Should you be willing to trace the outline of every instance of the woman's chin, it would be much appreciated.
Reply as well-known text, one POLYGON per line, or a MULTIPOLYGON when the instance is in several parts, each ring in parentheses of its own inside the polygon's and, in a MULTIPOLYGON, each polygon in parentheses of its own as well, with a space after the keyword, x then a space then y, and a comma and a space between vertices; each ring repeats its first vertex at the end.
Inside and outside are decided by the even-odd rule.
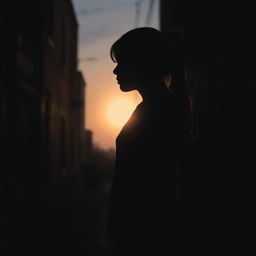
POLYGON ((120 90, 124 92, 128 92, 134 90, 135 90, 134 86, 124 85, 125 84, 120 84, 120 90))
POLYGON ((135 89, 120 88, 122 92, 129 92, 135 89))

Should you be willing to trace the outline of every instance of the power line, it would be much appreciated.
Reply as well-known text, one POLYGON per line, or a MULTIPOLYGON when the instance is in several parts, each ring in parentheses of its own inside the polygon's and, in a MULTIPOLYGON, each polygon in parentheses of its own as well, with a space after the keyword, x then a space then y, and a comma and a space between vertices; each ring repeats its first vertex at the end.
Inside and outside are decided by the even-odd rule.
POLYGON ((78 58, 78 62, 87 61, 91 62, 99 60, 98 59, 98 58, 93 56, 91 57, 82 57, 78 58))

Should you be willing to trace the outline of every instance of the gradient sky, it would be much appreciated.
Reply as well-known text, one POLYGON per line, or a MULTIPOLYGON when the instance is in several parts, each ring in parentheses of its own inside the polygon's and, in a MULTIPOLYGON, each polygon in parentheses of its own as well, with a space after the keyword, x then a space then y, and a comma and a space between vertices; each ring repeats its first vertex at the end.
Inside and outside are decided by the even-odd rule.
POLYGON ((111 124, 107 117, 106 110, 115 99, 120 99, 124 98, 130 100, 134 109, 141 100, 140 96, 135 91, 126 93, 120 91, 119 86, 116 82, 115 76, 112 72, 116 64, 110 59, 109 52, 111 45, 124 33, 136 27, 147 26, 159 29, 159 0, 154 1, 153 9, 151 18, 147 25, 146 23, 150 0, 143 0, 139 1, 135 0, 72 0, 79 25, 78 48, 79 68, 82 72, 87 83, 86 92, 86 100, 85 127, 93 131, 93 141, 95 145, 104 149, 115 148, 115 139, 121 129, 111 124), (136 2, 140 2, 140 13, 136 21, 136 2))

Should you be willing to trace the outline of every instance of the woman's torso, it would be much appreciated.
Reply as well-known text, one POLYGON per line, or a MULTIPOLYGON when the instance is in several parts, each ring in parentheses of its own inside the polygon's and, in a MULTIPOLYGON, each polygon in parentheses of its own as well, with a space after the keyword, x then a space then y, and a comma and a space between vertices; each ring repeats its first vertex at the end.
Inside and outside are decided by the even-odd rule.
POLYGON ((176 172, 176 153, 178 152, 179 142, 182 136, 182 130, 179 112, 172 94, 168 94, 148 104, 143 102, 139 104, 129 120, 123 128, 117 138, 116 143, 116 162, 112 186, 110 210, 111 220, 110 227, 116 240, 125 244, 128 240, 138 246, 145 243, 151 246, 168 243, 175 232, 175 196, 176 186, 175 182, 176 172))

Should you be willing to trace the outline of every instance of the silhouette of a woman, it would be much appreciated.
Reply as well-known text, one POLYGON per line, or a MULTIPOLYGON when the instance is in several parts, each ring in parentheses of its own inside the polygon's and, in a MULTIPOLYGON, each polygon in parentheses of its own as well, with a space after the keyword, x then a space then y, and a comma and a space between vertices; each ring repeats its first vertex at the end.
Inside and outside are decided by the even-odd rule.
POLYGON ((109 237, 113 243, 118 255, 122 255, 126 252, 147 252, 176 251, 176 229, 175 225, 176 213, 175 205, 176 193, 176 161, 180 143, 188 129, 189 111, 184 72, 184 63, 182 49, 182 34, 175 30, 167 34, 161 32, 153 28, 143 27, 129 31, 125 34, 112 45, 111 52, 111 58, 118 64, 113 72, 117 77, 117 81, 122 91, 126 92, 136 90, 141 94, 143 100, 137 107, 117 137, 116 142, 116 160, 110 196, 109 213, 109 237))

